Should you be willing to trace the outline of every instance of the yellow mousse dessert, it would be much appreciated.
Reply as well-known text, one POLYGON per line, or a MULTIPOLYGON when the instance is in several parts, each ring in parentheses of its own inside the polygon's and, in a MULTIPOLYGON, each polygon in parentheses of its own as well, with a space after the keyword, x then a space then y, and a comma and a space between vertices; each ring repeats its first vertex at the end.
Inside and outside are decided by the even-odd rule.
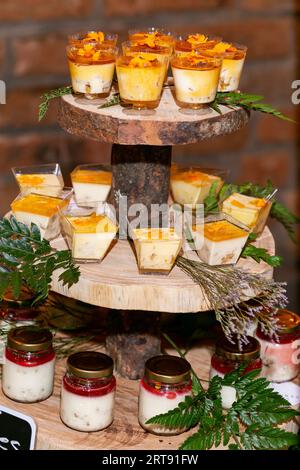
POLYGON ((222 57, 222 64, 220 78, 218 88, 218 92, 230 92, 238 90, 240 79, 242 72, 247 51, 247 47, 224 42, 220 42, 212 48, 208 50, 206 48, 205 52, 215 57, 222 57))
POLYGON ((126 55, 118 57, 116 67, 121 101, 125 104, 131 104, 137 108, 156 108, 159 104, 166 68, 166 57, 158 60, 156 58, 151 60, 141 56, 126 55))
POLYGON ((112 174, 109 170, 104 170, 101 165, 82 165, 75 168, 71 174, 71 178, 76 201, 78 205, 88 204, 92 202, 105 202, 110 191, 112 182, 112 174))
POLYGON ((22 167, 16 167, 12 169, 13 173, 23 195, 28 194, 32 192, 52 196, 58 196, 64 186, 64 183, 59 164, 47 164, 43 165, 22 167))
POLYGON ((195 50, 200 46, 203 48, 212 48, 219 42, 221 42, 221 38, 215 37, 210 37, 204 34, 198 33, 193 33, 195 34, 190 34, 182 36, 179 36, 175 42, 175 46, 174 47, 175 53, 182 55, 186 55, 190 54, 194 50, 195 50))
POLYGON ((193 51, 189 56, 176 56, 172 59, 171 63, 174 80, 176 99, 182 107, 188 107, 196 109, 202 105, 214 101, 217 91, 220 73, 221 62, 219 59, 207 58, 193 51))
POLYGON ((85 43, 77 46, 70 44, 67 48, 68 61, 72 84, 74 92, 87 95, 92 97, 94 95, 99 96, 106 95, 110 92, 115 66, 116 49, 112 48, 103 49, 96 44, 85 43))
POLYGON ((210 265, 214 265, 235 264, 240 256, 242 250, 248 238, 249 233, 245 230, 226 220, 220 220, 212 222, 204 223, 204 230, 203 225, 198 227, 193 226, 193 232, 196 233, 196 247, 199 258, 204 262, 210 265), (199 238, 197 240, 197 234, 199 238))
POLYGON ((203 203, 205 198, 208 196, 210 189, 213 183, 217 182, 216 192, 219 192, 223 184, 223 180, 220 177, 213 174, 209 174, 196 169, 174 169, 171 173, 170 185, 174 201, 182 205, 187 204, 195 205, 203 203))
POLYGON ((255 233, 260 233, 264 228, 273 203, 263 198, 252 197, 236 193, 234 193, 222 202, 221 208, 222 212, 231 216, 244 224, 255 233))
POLYGON ((105 215, 98 215, 94 212, 88 215, 84 215, 80 216, 76 215, 62 215, 62 229, 66 238, 74 259, 84 261, 101 261, 106 254, 117 232, 117 226, 105 215))
POLYGON ((173 228, 142 228, 133 230, 133 237, 139 269, 141 273, 154 272, 168 273, 173 267, 182 245, 182 239, 173 228))
POLYGON ((69 44, 80 46, 82 44, 89 43, 93 43, 93 42, 105 47, 115 47, 117 43, 118 35, 114 33, 110 33, 101 31, 90 31, 86 32, 82 32, 71 35, 68 37, 69 41, 69 44))
POLYGON ((59 235, 60 231, 59 214, 58 216, 59 210, 68 205, 68 197, 64 198, 65 199, 31 193, 24 196, 20 195, 11 205, 11 207, 13 214, 19 222, 21 222, 30 227, 32 223, 36 224, 39 228, 43 237, 49 240, 54 238, 59 235))

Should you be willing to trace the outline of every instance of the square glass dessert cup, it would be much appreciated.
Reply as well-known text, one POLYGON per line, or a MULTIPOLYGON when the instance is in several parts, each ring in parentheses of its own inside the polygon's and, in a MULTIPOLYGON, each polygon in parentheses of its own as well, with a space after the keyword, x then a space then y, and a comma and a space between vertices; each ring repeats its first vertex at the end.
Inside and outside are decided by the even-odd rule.
POLYGON ((219 193, 224 183, 225 178, 228 176, 228 171, 219 169, 208 169, 195 166, 191 167, 180 167, 171 168, 170 184, 172 197, 175 202, 182 205, 188 204, 194 207, 198 204, 203 204, 206 197, 207 197, 212 186, 214 183, 216 193, 219 193))
POLYGON ((115 47, 117 43, 118 38, 118 34, 113 33, 109 32, 97 31, 84 31, 86 32, 81 31, 68 36, 68 43, 72 45, 76 45, 76 46, 87 43, 96 43, 105 46, 111 47, 115 47))
POLYGON ((247 241, 250 231, 247 227, 228 215, 221 213, 216 214, 209 214, 204 218, 204 223, 190 226, 190 232, 192 236, 194 244, 193 245, 201 261, 211 266, 218 265, 231 265, 236 264, 247 241))
POLYGON ((78 45, 67 45, 67 54, 72 87, 75 94, 86 97, 88 99, 104 98, 108 96, 110 92, 115 68, 116 57, 118 50, 117 48, 104 47, 95 43, 86 43, 78 45))
POLYGON ((190 54, 194 50, 196 50, 200 45, 204 49, 208 49, 214 47, 218 43, 222 41, 222 38, 218 37, 210 36, 200 33, 189 33, 187 34, 183 34, 176 37, 174 48, 174 52, 183 56, 190 54))
POLYGON ((60 166, 57 162, 53 164, 46 164, 17 167, 13 167, 12 171, 22 194, 28 194, 32 192, 56 197, 55 196, 59 195, 64 185, 63 177, 60 166))
POLYGON ((162 55, 159 60, 157 58, 153 59, 145 58, 141 56, 129 55, 124 55, 117 58, 116 68, 120 94, 121 104, 125 106, 130 106, 135 110, 152 110, 158 107, 160 100, 166 69, 168 58, 162 55))
POLYGON ((39 227, 42 237, 48 240, 51 240, 57 237, 60 233, 59 210, 65 207, 67 207, 72 196, 73 190, 72 188, 63 188, 59 194, 55 197, 33 193, 27 194, 20 193, 11 205, 12 212, 16 219, 29 227, 34 223, 39 227))
POLYGON ((214 102, 216 95, 219 81, 222 59, 208 57, 201 53, 195 51, 187 56, 183 56, 176 54, 171 61, 171 66, 174 79, 176 101, 180 107, 182 112, 187 112, 184 110, 202 110, 207 113, 211 111, 209 107, 209 103, 214 102))
POLYGON ((62 232, 72 253, 73 260, 79 263, 92 263, 101 262, 110 248, 118 230, 114 215, 107 204, 101 204, 94 202, 88 207, 83 207, 79 206, 75 203, 71 203, 67 208, 63 208, 60 212, 60 219, 62 232))
POLYGON ((218 92, 232 92, 238 90, 241 76, 247 52, 247 47, 242 45, 222 42, 220 42, 211 49, 204 49, 201 45, 196 50, 204 52, 213 57, 222 58, 222 64, 218 88, 218 92))
POLYGON ((72 171, 71 176, 72 186, 73 186, 76 203, 80 206, 88 205, 91 203, 100 203, 106 201, 111 189, 112 181, 112 173, 110 165, 85 164, 79 165, 72 171))
POLYGON ((270 194, 263 198, 258 198, 238 193, 234 193, 220 202, 220 210, 224 213, 232 217, 245 225, 255 234, 259 234, 264 230, 273 202, 273 197, 277 189, 270 194))
POLYGON ((173 50, 175 41, 175 37, 173 33, 162 28, 150 27, 143 29, 132 29, 128 31, 128 36, 130 41, 137 41, 140 43, 144 41, 149 44, 153 44, 154 43, 158 45, 165 46, 171 46, 173 50))
POLYGON ((139 270, 140 274, 161 274, 168 275, 174 266, 176 259, 182 247, 183 240, 182 229, 182 225, 176 221, 169 221, 169 224, 165 221, 158 221, 157 218, 149 219, 149 224, 135 228, 129 227, 129 233, 133 241, 139 270))

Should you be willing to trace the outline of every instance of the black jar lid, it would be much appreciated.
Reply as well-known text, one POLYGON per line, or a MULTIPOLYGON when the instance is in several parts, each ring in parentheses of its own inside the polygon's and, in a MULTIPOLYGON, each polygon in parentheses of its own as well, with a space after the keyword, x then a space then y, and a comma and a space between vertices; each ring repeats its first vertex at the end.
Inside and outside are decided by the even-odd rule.
POLYGON ((83 378, 100 378, 111 377, 113 373, 114 364, 112 358, 105 354, 93 351, 83 351, 72 354, 68 358, 67 363, 67 367, 68 371, 78 377, 83 378))
POLYGON ((191 366, 188 361, 182 358, 176 356, 168 355, 158 355, 160 356, 155 356, 147 360, 145 366, 145 375, 148 379, 156 381, 161 383, 172 384, 178 383, 189 379, 191 372, 191 366))
POLYGON ((237 335, 232 335, 232 342, 228 340, 225 336, 219 338, 216 344, 216 354, 230 360, 238 361, 240 362, 253 360, 260 357, 260 345, 259 341, 255 338, 251 336, 246 336, 246 342, 243 342, 241 350, 239 347, 239 343, 237 335))
POLYGON ((7 339, 7 346, 13 349, 28 352, 37 352, 47 350, 52 344, 53 336, 49 329, 40 328, 33 326, 26 326, 22 327, 15 328, 9 331, 7 339))

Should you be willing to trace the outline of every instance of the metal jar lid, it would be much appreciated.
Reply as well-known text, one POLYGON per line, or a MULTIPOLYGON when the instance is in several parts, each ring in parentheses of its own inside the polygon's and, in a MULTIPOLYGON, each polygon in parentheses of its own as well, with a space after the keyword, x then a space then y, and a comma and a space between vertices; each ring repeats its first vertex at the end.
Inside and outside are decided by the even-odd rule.
POLYGON ((278 334, 295 333, 298 329, 300 333, 300 316, 293 312, 285 309, 278 309, 275 315, 276 321, 277 319, 276 327, 276 331, 278 334))
POLYGON ((102 353, 91 351, 83 351, 72 354, 68 357, 67 364, 67 370, 76 376, 82 378, 100 378, 111 377, 113 373, 114 364, 112 358, 102 353))
POLYGON ((145 374, 146 378, 156 381, 161 383, 172 384, 178 383, 189 379, 191 372, 191 366, 188 361, 182 358, 176 356, 168 355, 158 355, 160 356, 155 356, 146 361, 145 368, 145 374))
POLYGON ((35 352, 47 350, 52 344, 53 336, 49 329, 40 328, 33 326, 26 326, 22 327, 15 328, 9 331, 7 339, 7 346, 13 349, 28 352, 35 352))
POLYGON ((225 336, 223 336, 217 340, 216 347, 216 354, 225 358, 226 359, 242 362, 245 361, 249 361, 260 357, 260 345, 259 341, 255 338, 251 336, 247 336, 247 344, 243 343, 241 351, 239 348, 238 339, 237 335, 233 335, 232 340, 234 342, 230 342, 225 336))

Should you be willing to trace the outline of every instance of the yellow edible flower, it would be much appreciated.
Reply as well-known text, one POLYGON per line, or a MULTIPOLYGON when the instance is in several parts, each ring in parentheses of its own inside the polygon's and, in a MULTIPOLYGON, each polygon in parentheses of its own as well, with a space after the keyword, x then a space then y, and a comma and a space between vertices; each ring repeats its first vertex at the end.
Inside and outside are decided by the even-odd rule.
POLYGON ((214 46, 212 50, 215 52, 226 52, 228 49, 232 47, 231 43, 220 42, 214 46))
POLYGON ((95 40, 101 43, 103 42, 105 37, 103 32, 101 31, 99 32, 92 32, 88 33, 87 38, 95 40))
POLYGON ((188 42, 193 45, 197 45, 198 44, 207 42, 208 38, 208 37, 203 34, 196 34, 194 35, 189 35, 187 41, 188 42))

